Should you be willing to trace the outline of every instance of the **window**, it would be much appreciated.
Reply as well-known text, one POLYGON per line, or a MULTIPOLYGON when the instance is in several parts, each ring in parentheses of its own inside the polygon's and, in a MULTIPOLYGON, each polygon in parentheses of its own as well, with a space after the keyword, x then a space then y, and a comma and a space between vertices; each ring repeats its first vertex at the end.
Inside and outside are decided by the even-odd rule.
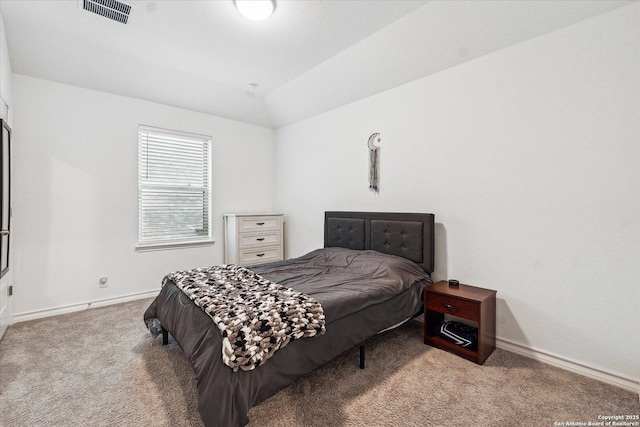
POLYGON ((149 127, 140 125, 138 134, 139 247, 157 246, 211 242, 210 211, 210 181, 211 137, 149 127))

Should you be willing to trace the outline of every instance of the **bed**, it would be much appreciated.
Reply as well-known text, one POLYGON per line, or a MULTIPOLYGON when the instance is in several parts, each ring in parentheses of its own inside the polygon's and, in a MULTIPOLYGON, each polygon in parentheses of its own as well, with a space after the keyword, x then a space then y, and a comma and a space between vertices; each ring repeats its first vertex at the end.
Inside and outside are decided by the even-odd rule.
POLYGON ((265 363, 250 371, 235 371, 223 363, 221 355, 223 347, 221 333, 210 317, 171 281, 167 281, 144 314, 144 320, 152 333, 167 331, 181 347, 193 366, 198 390, 198 410, 205 426, 245 426, 249 421, 247 413, 251 407, 354 346, 361 346, 361 366, 364 360, 363 344, 368 338, 401 324, 420 312, 423 287, 431 282, 430 275, 434 266, 434 215, 424 213, 326 212, 324 224, 324 247, 297 258, 249 267, 252 271, 265 278, 315 298, 324 308, 326 332, 318 336, 293 340, 277 351, 265 363))

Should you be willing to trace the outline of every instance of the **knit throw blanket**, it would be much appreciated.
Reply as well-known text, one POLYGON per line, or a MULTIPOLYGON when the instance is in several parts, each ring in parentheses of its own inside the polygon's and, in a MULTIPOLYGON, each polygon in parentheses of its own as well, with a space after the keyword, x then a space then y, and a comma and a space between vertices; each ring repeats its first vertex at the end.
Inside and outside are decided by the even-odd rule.
POLYGON ((252 370, 261 365, 279 349, 286 346, 291 340, 325 334, 325 319, 322 306, 310 296, 270 281, 242 266, 231 264, 171 273, 164 278, 163 285, 169 280, 173 281, 192 301, 209 315, 222 333, 222 356, 224 363, 236 371, 240 369, 246 371, 252 370))

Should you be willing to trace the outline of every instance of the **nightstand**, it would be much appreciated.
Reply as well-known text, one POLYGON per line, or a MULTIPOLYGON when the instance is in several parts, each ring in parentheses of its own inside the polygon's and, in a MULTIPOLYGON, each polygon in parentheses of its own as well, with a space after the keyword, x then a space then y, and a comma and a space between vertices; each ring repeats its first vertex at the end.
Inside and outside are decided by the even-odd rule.
POLYGON ((451 352, 481 365, 495 349, 496 307, 496 291, 462 284, 457 287, 449 286, 448 281, 441 281, 424 288, 424 312, 425 316, 424 329, 424 343, 431 346, 451 352), (445 314, 468 320, 478 325, 478 345, 477 350, 471 350, 460 346, 446 339, 432 333, 433 325, 438 324, 444 320, 445 314))

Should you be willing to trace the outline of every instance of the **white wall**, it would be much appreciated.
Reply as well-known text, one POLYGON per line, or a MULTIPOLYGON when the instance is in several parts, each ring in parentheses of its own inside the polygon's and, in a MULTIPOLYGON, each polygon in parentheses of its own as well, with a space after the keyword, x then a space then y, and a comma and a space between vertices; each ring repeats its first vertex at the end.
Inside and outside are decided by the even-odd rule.
MULTIPOLYGON (((11 66, 5 31, 4 21, 0 10, 0 95, 8 105, 11 100, 11 66)), ((0 107, 0 111, 4 111, 4 105, 0 107)), ((8 120, 12 120, 10 116, 8 120)))
POLYGON ((93 91, 14 74, 14 138, 13 142, 15 286, 14 309, 15 316, 159 289, 162 277, 169 271, 223 263, 222 215, 226 212, 272 210, 274 198, 274 130, 134 99, 93 91), (213 136, 213 232, 216 242, 215 246, 138 253, 134 249, 137 243, 137 129, 140 124, 209 135, 213 136), (101 275, 108 275, 108 288, 99 288, 98 280, 101 275))
POLYGON ((324 210, 354 210, 432 212, 437 216, 436 279, 456 278, 465 283, 498 290, 497 335, 503 345, 510 344, 625 380, 633 388, 639 377, 639 293, 640 179, 639 174, 640 8, 635 4, 520 44, 276 131, 276 204, 287 216, 287 256, 298 256, 323 244, 322 225, 324 210), (367 139, 372 132, 381 132, 381 189, 379 197, 367 191, 367 139))

